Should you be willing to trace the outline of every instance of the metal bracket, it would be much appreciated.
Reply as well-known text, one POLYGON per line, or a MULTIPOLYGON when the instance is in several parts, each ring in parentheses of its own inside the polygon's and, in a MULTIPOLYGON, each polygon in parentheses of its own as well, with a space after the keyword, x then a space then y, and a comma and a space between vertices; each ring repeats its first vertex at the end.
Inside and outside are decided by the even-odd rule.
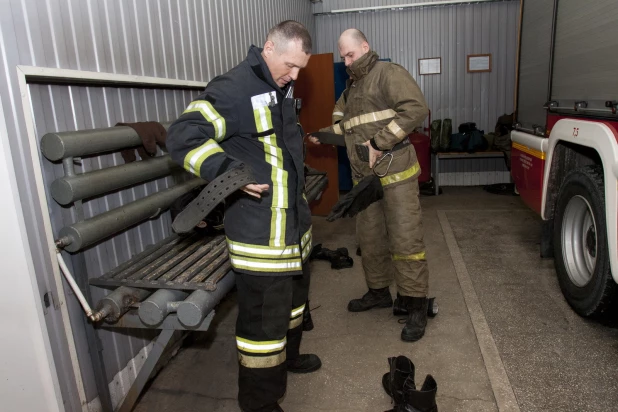
MULTIPOLYGON (((108 325, 102 325, 102 327, 119 328, 161 329, 161 332, 154 343, 151 351, 117 410, 117 412, 131 412, 140 395, 163 354, 167 348, 176 330, 188 330, 178 320, 176 314, 168 315, 163 322, 155 327, 150 327, 142 323, 138 315, 136 310, 131 310, 122 317, 117 323, 108 325)), ((205 318, 201 324, 190 330, 202 331, 206 331, 211 323, 215 313, 213 309, 205 318)))

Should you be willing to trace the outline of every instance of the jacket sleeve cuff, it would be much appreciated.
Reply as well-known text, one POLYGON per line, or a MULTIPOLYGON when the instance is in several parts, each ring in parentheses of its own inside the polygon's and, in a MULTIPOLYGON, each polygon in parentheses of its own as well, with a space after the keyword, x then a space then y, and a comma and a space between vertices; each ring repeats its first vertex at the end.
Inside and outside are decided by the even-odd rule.
POLYGON ((383 151, 383 149, 380 149, 377 145, 375 141, 375 138, 373 138, 369 140, 370 144, 375 150, 379 151, 383 151))

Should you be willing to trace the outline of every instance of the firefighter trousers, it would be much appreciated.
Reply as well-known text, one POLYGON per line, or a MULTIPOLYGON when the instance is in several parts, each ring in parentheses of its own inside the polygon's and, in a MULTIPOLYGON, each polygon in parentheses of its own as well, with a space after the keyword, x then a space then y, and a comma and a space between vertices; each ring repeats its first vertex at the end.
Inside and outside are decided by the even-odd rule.
POLYGON ((303 274, 295 276, 256 276, 235 272, 239 310, 236 327, 236 337, 239 362, 239 391, 238 398, 241 409, 246 412, 271 412, 285 393, 287 382, 286 360, 292 360, 298 357, 302 334, 303 311, 308 298, 310 275, 309 266, 307 262, 303 267, 303 274))
POLYGON ((428 290, 428 269, 425 253, 419 196, 418 178, 410 178, 403 182, 384 186, 384 198, 372 204, 357 216, 357 239, 362 252, 362 262, 368 288, 378 289, 390 286, 394 279, 401 296, 426 297, 428 290))

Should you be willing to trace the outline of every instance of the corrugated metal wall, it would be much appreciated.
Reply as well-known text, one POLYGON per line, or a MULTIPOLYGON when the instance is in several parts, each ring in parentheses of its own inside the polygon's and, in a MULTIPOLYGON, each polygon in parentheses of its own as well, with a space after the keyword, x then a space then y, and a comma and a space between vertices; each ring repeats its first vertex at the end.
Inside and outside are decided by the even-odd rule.
MULTIPOLYGON (((316 36, 317 51, 321 53, 333 52, 338 57, 337 40, 341 32, 354 26, 364 32, 373 48, 383 58, 389 58, 405 67, 414 77, 421 88, 430 107, 432 119, 452 118, 455 133, 459 124, 465 122, 476 122, 478 128, 488 132, 492 131, 499 116, 513 111, 516 68, 517 27, 519 13, 519 1, 500 2, 415 8, 396 10, 316 16, 316 36), (488 73, 467 73, 466 55, 492 53, 492 71, 488 73), (442 73, 438 75, 418 75, 418 58, 442 57, 442 73)), ((336 0, 313 5, 315 14, 332 10, 373 6, 414 3, 416 1, 336 0)), ((472 161, 483 170, 504 172, 507 168, 491 160, 454 160, 444 163, 444 173, 455 173, 472 161)), ((492 174, 487 184, 503 182, 505 174, 492 174)))
MULTIPOLYGON (((15 66, 23 65, 206 81, 240 63, 251 43, 260 46, 268 29, 279 21, 290 18, 303 22, 313 33, 313 18, 308 0, 208 0, 0 0, 0 93, 11 144, 34 264, 42 293, 55 290, 46 246, 38 235, 44 231, 34 183, 34 168, 43 168, 46 186, 61 173, 61 168, 44 160, 42 165, 32 165, 15 66)), ((193 93, 187 91, 102 88, 81 86, 33 84, 29 86, 37 138, 48 132, 113 126, 117 122, 153 120, 173 120, 190 100, 193 93)), ((86 252, 84 258, 89 277, 98 276, 165 235, 169 226, 169 217, 164 217, 143 224, 86 252)), ((138 364, 127 364, 149 341, 151 336, 139 332, 128 334, 102 332, 104 355, 109 381, 124 369, 134 375, 138 364)), ((81 410, 59 312, 50 307, 46 314, 67 410, 81 410)), ((88 402, 97 396, 85 336, 84 317, 73 295, 68 294, 68 304, 88 402)), ((102 212, 153 192, 168 184, 162 180, 84 203, 86 216, 102 212)), ((75 220, 74 210, 59 207, 53 200, 46 200, 52 212, 53 231, 75 220)), ((119 155, 108 155, 84 160, 82 170, 91 170, 123 162, 119 155)), ((126 373, 119 384, 126 390, 129 384, 126 373)), ((74 259, 75 269, 79 270, 79 259, 74 259)), ((93 288, 96 299, 101 292, 93 288)))

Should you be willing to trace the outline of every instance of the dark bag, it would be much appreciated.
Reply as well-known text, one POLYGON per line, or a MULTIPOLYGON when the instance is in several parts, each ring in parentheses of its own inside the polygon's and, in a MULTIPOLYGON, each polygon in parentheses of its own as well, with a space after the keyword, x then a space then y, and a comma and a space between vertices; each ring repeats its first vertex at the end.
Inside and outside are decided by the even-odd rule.
POLYGON ((513 129, 513 125, 514 121, 513 112, 509 115, 505 114, 499 117, 495 127, 494 133, 498 136, 502 136, 507 134, 513 129))
POLYGON ((450 150, 456 152, 465 152, 472 153, 480 151, 484 151, 488 149, 488 143, 484 136, 482 131, 474 130, 469 133, 459 133, 451 135, 451 143, 450 150))
POLYGON ((476 123, 472 122, 467 122, 459 125, 458 129, 459 133, 470 133, 475 130, 477 130, 476 125, 476 123))
POLYGON ((431 147, 432 151, 436 152, 443 151, 448 151, 450 146, 450 139, 452 132, 452 119, 446 119, 442 120, 438 119, 433 121, 432 122, 430 127, 431 133, 431 147))

